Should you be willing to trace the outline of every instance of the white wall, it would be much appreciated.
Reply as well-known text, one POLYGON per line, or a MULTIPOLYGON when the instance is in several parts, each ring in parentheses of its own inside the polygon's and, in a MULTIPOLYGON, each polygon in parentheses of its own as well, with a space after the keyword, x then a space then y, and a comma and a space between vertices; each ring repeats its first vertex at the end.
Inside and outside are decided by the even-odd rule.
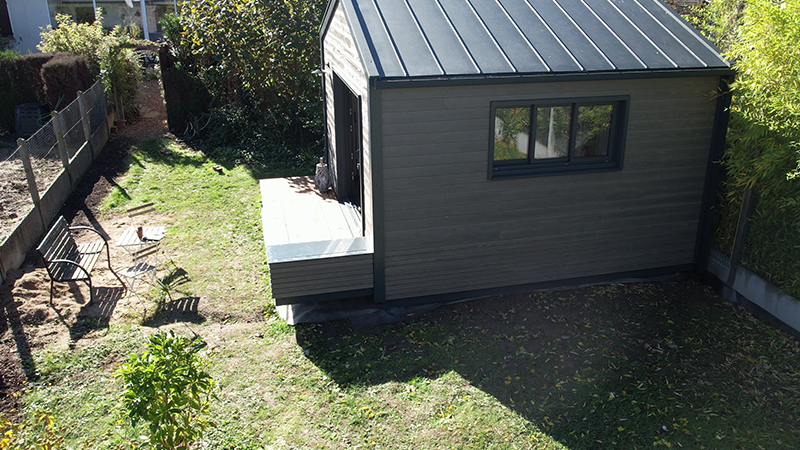
POLYGON ((17 48, 21 54, 34 53, 39 51, 36 47, 40 40, 40 28, 44 28, 50 24, 50 18, 47 0, 8 0, 8 6, 9 14, 14 35, 17 41, 17 48))

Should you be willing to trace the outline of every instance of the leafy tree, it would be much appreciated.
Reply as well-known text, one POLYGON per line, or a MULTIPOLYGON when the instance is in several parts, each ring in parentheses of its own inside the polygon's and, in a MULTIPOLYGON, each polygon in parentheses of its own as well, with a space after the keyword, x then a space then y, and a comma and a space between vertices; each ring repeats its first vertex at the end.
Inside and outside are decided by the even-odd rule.
POLYGON ((243 152, 272 154, 297 152, 296 148, 319 147, 323 128, 319 77, 311 73, 318 67, 320 50, 318 32, 325 4, 324 0, 199 0, 184 4, 180 15, 165 18, 162 23, 180 69, 193 73, 213 96, 210 107, 212 119, 208 128, 213 146, 235 145, 248 148, 243 152), (296 147, 288 152, 285 146, 296 147))

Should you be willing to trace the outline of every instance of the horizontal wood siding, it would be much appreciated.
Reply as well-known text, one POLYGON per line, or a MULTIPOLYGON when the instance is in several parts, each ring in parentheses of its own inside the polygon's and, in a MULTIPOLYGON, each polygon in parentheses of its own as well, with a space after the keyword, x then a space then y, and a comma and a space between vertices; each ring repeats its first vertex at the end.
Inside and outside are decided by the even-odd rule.
POLYGON ((365 235, 369 236, 373 234, 372 169, 370 153, 370 133, 368 83, 359 54, 354 42, 350 27, 340 4, 338 4, 323 42, 324 59, 326 64, 325 71, 325 95, 327 108, 326 121, 328 135, 329 155, 329 168, 335 183, 336 165, 336 152, 334 100, 333 85, 333 73, 340 77, 356 96, 361 97, 362 119, 362 143, 364 151, 363 164, 365 231, 365 235))
POLYGON ((718 86, 718 78, 688 78, 496 85, 461 87, 389 89, 382 91, 383 186, 384 190, 386 300, 392 300, 663 267, 692 264, 716 103, 711 93, 718 86), (630 95, 627 142, 621 171, 488 181, 487 173, 490 138, 490 101, 630 95))
POLYGON ((269 264, 272 292, 273 297, 280 303, 281 299, 368 289, 373 288, 373 254, 350 255, 339 257, 310 259, 269 264))

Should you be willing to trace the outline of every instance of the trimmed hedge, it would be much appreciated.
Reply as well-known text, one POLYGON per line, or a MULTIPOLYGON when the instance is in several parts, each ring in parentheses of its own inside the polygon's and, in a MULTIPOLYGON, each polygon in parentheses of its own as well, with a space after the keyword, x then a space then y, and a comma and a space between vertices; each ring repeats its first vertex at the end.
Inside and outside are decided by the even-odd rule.
POLYGON ((14 132, 15 124, 15 105, 21 103, 21 97, 18 88, 19 82, 18 77, 17 66, 20 56, 14 52, 9 51, 0 53, 0 136, 14 132))
POLYGON ((175 64, 175 59, 167 45, 162 45, 159 50, 159 60, 167 114, 168 126, 174 133, 183 133, 187 125, 187 121, 190 116, 199 117, 205 113, 211 101, 211 96, 201 81, 193 74, 185 70, 180 66, 175 64))
POLYGON ((87 57, 79 55, 69 55, 52 59, 41 66, 41 77, 44 82, 44 89, 46 98, 52 109, 62 109, 68 105, 77 98, 77 91, 84 91, 91 87, 92 83, 87 57))
POLYGON ((63 108, 76 98, 76 91, 89 89, 93 82, 86 58, 66 53, 41 53, 21 56, 14 52, 0 52, 0 135, 15 133, 15 105, 37 102, 49 103, 51 108, 55 108, 60 97, 65 95, 58 108, 63 108))

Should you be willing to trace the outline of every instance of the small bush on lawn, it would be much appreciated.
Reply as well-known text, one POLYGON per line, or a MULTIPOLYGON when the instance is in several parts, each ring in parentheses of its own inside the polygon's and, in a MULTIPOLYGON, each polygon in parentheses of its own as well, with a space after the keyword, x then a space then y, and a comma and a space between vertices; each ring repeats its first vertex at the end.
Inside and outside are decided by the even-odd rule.
POLYGON ((122 398, 123 407, 134 428, 141 420, 147 423, 150 444, 158 449, 188 449, 211 424, 203 417, 208 413, 210 401, 214 396, 213 391, 215 384, 211 376, 204 371, 204 363, 197 354, 200 341, 177 336, 172 332, 159 332, 151 336, 147 351, 140 355, 132 355, 127 363, 120 367, 117 376, 124 381, 126 390, 122 398))

